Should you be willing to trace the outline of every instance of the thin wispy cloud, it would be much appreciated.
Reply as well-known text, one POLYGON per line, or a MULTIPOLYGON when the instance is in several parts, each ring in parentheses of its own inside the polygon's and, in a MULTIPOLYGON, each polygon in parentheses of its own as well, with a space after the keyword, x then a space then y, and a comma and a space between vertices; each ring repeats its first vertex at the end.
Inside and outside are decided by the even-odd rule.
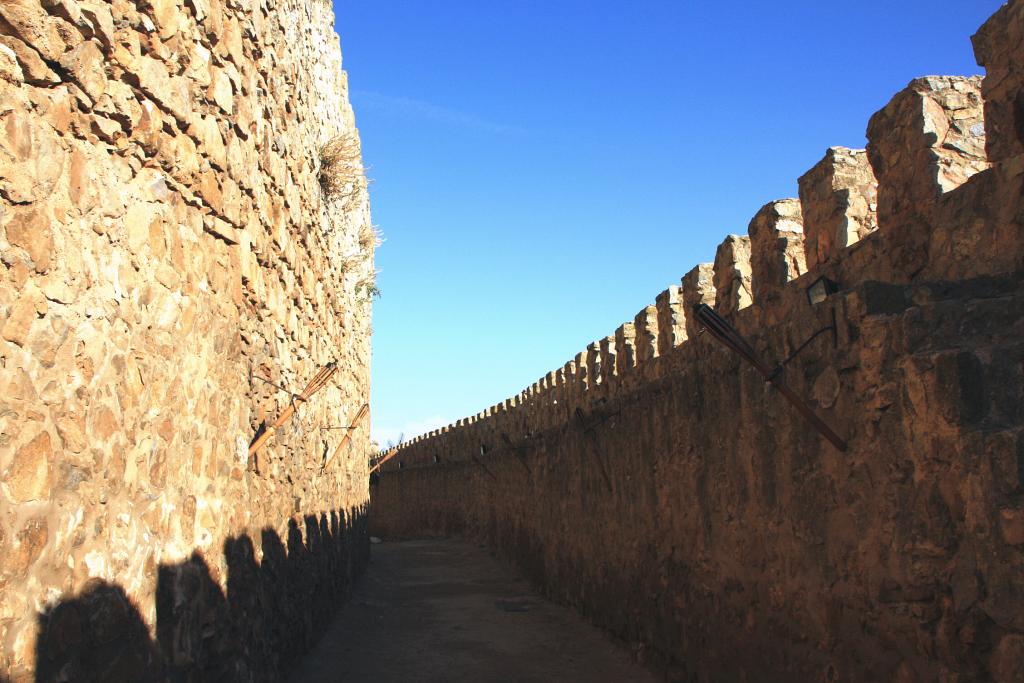
POLYGON ((373 91, 357 90, 350 94, 358 110, 371 110, 409 119, 432 122, 459 128, 495 134, 517 134, 525 132, 521 127, 487 120, 474 114, 408 97, 389 95, 373 91))

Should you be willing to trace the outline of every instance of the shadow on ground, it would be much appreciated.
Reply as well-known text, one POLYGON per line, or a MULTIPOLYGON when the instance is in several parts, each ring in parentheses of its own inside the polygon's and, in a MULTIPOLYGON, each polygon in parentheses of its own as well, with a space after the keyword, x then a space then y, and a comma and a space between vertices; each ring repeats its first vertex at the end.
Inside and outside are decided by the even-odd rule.
POLYGON ((257 562, 254 541, 246 535, 226 540, 224 547, 228 575, 226 595, 203 556, 196 551, 186 562, 159 566, 156 591, 156 639, 152 639, 140 612, 121 586, 98 580, 90 581, 77 596, 69 597, 38 616, 39 630, 36 648, 36 682, 94 681, 98 683, 153 682, 197 683, 207 681, 249 682, 281 680, 296 658, 311 648, 367 563, 369 554, 366 507, 304 517, 304 529, 293 519, 284 540, 271 528, 261 532, 262 562, 257 562))

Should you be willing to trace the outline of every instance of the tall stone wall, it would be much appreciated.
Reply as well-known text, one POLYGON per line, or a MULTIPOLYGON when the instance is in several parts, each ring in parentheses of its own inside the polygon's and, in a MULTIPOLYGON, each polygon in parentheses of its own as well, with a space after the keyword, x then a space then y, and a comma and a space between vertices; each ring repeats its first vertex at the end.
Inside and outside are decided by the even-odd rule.
POLYGON ((800 198, 771 202, 755 214, 748 237, 729 235, 709 263, 696 267, 637 317, 508 401, 380 455, 381 473, 372 491, 372 529, 388 538, 458 533, 488 544, 555 598, 568 603, 633 645, 638 656, 664 668, 670 680, 1017 681, 1024 679, 1024 285, 1024 127, 1011 123, 1024 95, 1019 66, 1024 60, 1024 0, 1015 0, 994 16, 974 39, 987 77, 916 79, 870 121, 868 150, 831 149, 800 181, 800 198), (701 329, 691 307, 699 302, 712 306, 744 335, 758 354, 848 443, 845 452, 833 447, 752 367, 701 329), (987 113, 997 112, 998 126, 984 133, 987 113))
POLYGON ((345 448, 335 451, 369 394, 369 344, 374 240, 356 132, 330 2, 294 0, 2 0, 0 9, 0 582, 0 670, 20 680, 103 680, 276 680, 290 658, 308 646, 366 557, 368 420, 356 426, 345 448), (248 444, 292 403, 298 411, 253 457, 248 444), (337 369, 325 387, 306 401, 294 398, 321 368, 333 363, 337 369))

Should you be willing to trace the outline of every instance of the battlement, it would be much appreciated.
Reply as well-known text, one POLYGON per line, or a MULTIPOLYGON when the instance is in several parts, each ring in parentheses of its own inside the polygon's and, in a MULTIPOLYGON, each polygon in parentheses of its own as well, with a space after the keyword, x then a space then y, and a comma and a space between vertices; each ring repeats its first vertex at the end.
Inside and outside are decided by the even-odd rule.
POLYGON ((700 325, 691 317, 694 305, 705 302, 743 331, 781 324, 808 304, 807 289, 823 277, 847 291, 866 281, 902 284, 940 280, 959 280, 1018 271, 1024 266, 1024 251, 1014 207, 1019 206, 1023 163, 1024 115, 1017 104, 1024 96, 1024 53, 1020 29, 1024 3, 1014 1, 995 14, 974 37, 978 61, 989 70, 986 77, 930 76, 913 80, 873 117, 868 124, 866 151, 833 146, 799 180, 799 197, 771 201, 756 212, 743 235, 728 235, 717 248, 713 262, 696 266, 606 338, 594 341, 563 366, 504 403, 398 446, 401 458, 422 461, 407 447, 421 444, 428 450, 444 447, 435 438, 457 429, 500 432, 515 431, 515 424, 562 421, 576 409, 588 410, 615 392, 633 390, 642 381, 661 376, 670 356, 699 333, 700 325))

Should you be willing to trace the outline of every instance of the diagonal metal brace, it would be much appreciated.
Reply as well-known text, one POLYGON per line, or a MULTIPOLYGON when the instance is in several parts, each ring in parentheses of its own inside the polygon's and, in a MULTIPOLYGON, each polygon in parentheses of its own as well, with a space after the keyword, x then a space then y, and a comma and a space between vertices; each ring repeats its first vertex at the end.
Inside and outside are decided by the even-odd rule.
POLYGON ((810 424, 841 452, 847 451, 847 443, 840 437, 822 420, 814 412, 806 402, 788 387, 776 371, 763 362, 755 351, 731 325, 706 304, 696 304, 693 310, 696 318, 714 338, 748 362, 792 404, 810 424))
POLYGON ((597 424, 603 423, 604 420, 599 420, 589 425, 581 408, 577 407, 575 410, 575 416, 585 435, 589 438, 593 452, 598 463, 600 472, 609 493, 613 493, 613 488, 611 480, 604 463, 604 459, 595 428, 597 424))
POLYGON ((256 436, 249 447, 248 453, 251 459, 266 443, 297 411, 296 398, 303 402, 308 401, 310 397, 323 388, 332 375, 336 372, 337 366, 333 361, 319 370, 297 397, 293 398, 288 407, 284 410, 270 427, 256 436))
POLYGON ((502 433, 501 438, 506 445, 507 448, 512 451, 513 455, 528 473, 532 474, 532 470, 525 459, 524 453, 526 449, 523 447, 518 447, 514 445, 507 433, 502 433))

